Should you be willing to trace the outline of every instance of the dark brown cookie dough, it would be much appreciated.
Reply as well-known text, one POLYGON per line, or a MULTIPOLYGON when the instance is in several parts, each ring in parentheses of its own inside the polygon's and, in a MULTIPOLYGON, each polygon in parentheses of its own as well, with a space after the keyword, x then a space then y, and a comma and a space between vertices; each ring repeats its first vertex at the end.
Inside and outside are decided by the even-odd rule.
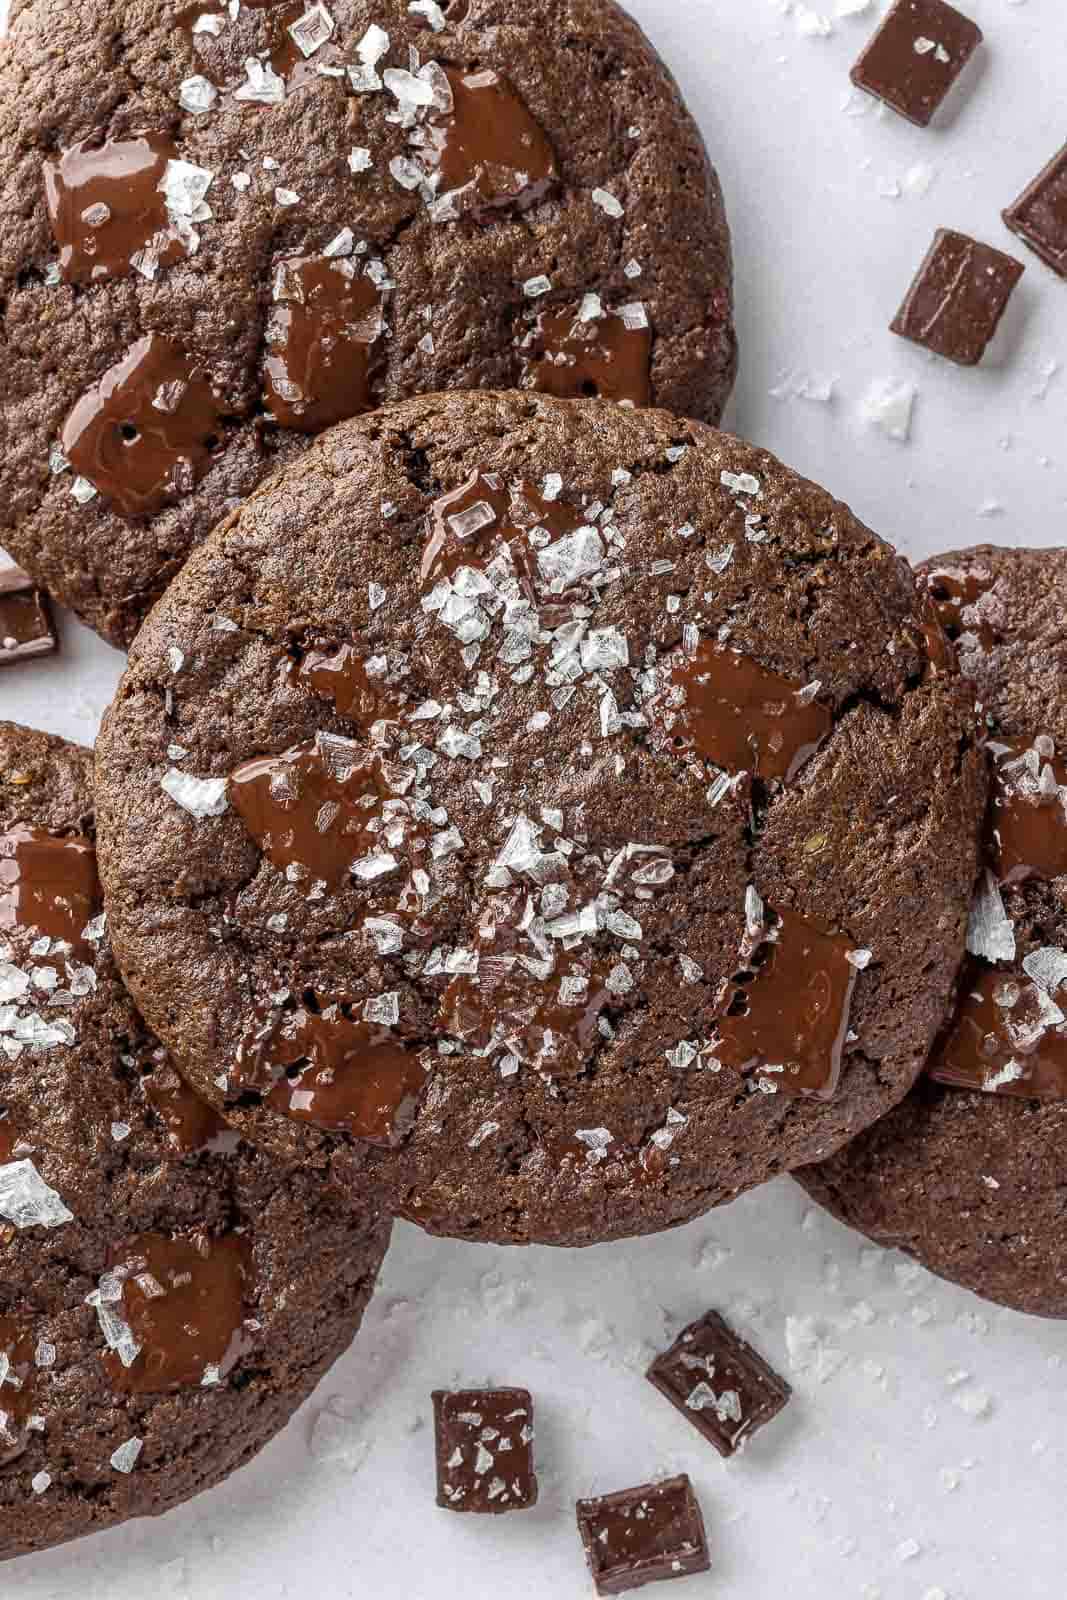
POLYGON ((1067 1006, 1062 981, 1067 975, 1067 774, 1062 754, 1067 748, 1067 551, 984 547, 932 559, 917 570, 957 645, 962 671, 972 680, 988 731, 992 785, 985 857, 970 944, 983 953, 970 957, 959 980, 958 1007, 931 1059, 930 1070, 903 1104, 832 1159, 797 1174, 807 1190, 843 1220, 881 1243, 908 1251, 931 1270, 1004 1305, 1044 1316, 1067 1318, 1067 1006))
POLYGON ((0 172, 6 197, 0 275, 6 357, 0 388, 0 539, 47 589, 113 642, 123 646, 188 553, 266 474, 303 450, 308 433, 381 402, 429 390, 529 386, 561 395, 599 393, 717 422, 735 374, 729 238, 718 181, 672 78, 634 22, 609 0, 545 0, 533 10, 508 0, 334 1, 246 0, 233 17, 223 0, 161 6, 154 0, 13 0, 11 33, 0 61, 0 172))
POLYGON ((378 1183, 396 1208, 433 1230, 477 1238, 579 1243, 671 1226, 845 1140, 894 1104, 912 1084, 943 1014, 961 950, 981 788, 970 693, 926 656, 925 618, 908 569, 841 505, 761 451, 665 413, 509 394, 428 396, 337 428, 216 530, 145 624, 99 744, 102 856, 112 924, 129 981, 199 1089, 267 1148, 325 1169, 354 1192, 378 1183))
POLYGON ((0 733, 0 1559, 38 1550, 132 1517, 158 1514, 217 1482, 245 1462, 283 1425, 358 1329, 388 1238, 388 1224, 368 1207, 358 1214, 325 1196, 311 1174, 279 1169, 241 1140, 179 1080, 130 1002, 112 961, 94 865, 90 754, 60 740, 2 722, 0 733))

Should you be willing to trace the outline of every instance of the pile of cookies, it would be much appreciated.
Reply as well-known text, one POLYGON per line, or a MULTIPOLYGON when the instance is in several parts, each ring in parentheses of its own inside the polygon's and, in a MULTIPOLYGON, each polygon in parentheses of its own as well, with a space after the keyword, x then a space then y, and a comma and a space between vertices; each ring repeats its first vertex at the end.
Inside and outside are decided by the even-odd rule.
MULTIPOLYGON (((229 1474, 276 1432, 356 1333, 396 1216, 459 1239, 578 1246, 667 1229, 786 1171, 852 1225, 1007 1305, 1067 1317, 1062 1201, 1067 1104, 1067 776, 1059 558, 987 549, 950 555, 916 573, 842 504, 758 448, 716 430, 734 378, 730 244, 719 185, 671 77, 635 25, 608 0, 411 0, 206 0, 175 12, 144 0, 22 0, 0 66, 5 368, 0 384, 0 537, 24 568, 0 575, 0 665, 56 647, 48 593, 130 654, 94 754, 6 721, 0 732, 0 1556, 14 1556, 176 1504, 229 1474)), ((531 1395, 501 1389, 435 1394, 439 1504, 450 1511, 519 1511, 536 1501, 531 1395)), ((599 1593, 707 1569, 707 1536, 687 1478, 579 1502, 578 1527, 599 1593)), ((652 1364, 650 1381, 724 1455, 782 1410, 789 1388, 711 1311, 652 1364)), ((1022 267, 978 242, 941 234, 894 327, 947 357, 979 360, 1022 267)), ((898 0, 855 72, 857 83, 925 123, 981 37, 942 0, 898 0)), ((1062 212, 1058 167, 1011 223, 1051 261, 1062 212)))

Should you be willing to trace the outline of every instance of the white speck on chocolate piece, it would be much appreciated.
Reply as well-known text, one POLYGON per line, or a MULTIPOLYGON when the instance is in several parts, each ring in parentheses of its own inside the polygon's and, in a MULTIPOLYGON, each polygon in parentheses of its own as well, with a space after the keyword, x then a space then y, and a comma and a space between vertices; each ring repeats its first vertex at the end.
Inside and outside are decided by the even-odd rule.
POLYGON ((529 298, 537 298, 551 291, 551 281, 545 274, 539 274, 525 280, 522 285, 524 295, 529 298))
POLYGON ((871 950, 864 948, 859 948, 846 952, 846 960, 859 971, 863 971, 867 969, 873 958, 873 954, 871 950))
POLYGON ((43 1180, 30 1159, 24 1159, 0 1165, 0 1216, 20 1230, 37 1226, 52 1228, 71 1222, 75 1219, 56 1191, 43 1180))
POLYGON ((190 78, 184 78, 178 86, 178 103, 184 111, 189 111, 195 116, 201 116, 206 111, 210 111, 219 98, 219 92, 209 78, 205 78, 201 73, 196 73, 190 78))
POLYGON ((110 1459, 111 1465, 115 1471, 125 1474, 130 1474, 135 1466, 143 1448, 143 1439, 135 1436, 127 1440, 114 1451, 110 1459))
POLYGON ((200 778, 172 767, 159 779, 161 788, 183 809, 198 819, 222 815, 228 807, 226 778, 200 778))
POLYGON ((369 93, 379 91, 383 86, 382 79, 376 70, 377 64, 388 51, 390 42, 388 34, 376 24, 371 24, 357 45, 356 50, 360 62, 359 66, 349 65, 347 69, 351 88, 358 93, 369 93))
POLYGON ((398 990, 367 999, 364 1005, 363 1017, 366 1021, 392 1027, 399 1023, 400 1011, 400 996, 398 990))
POLYGON ((253 102, 265 104, 281 104, 285 98, 285 81, 275 73, 269 63, 250 56, 245 61, 246 80, 234 91, 233 98, 240 102, 253 102))
POLYGON ((1022 966, 1027 975, 1042 989, 1052 995, 1067 979, 1067 952, 1057 947, 1044 946, 1023 957, 1022 966))
POLYGON ((348 158, 349 169, 355 175, 370 170, 372 166, 372 158, 369 148, 356 146, 352 149, 348 158))
POLYGON ((41 1470, 36 1473, 31 1480, 31 1487, 34 1494, 40 1495, 47 1491, 52 1482, 52 1476, 45 1470, 41 1470))
POLYGON ((644 305, 640 302, 628 302, 619 307, 619 315, 627 331, 640 331, 649 328, 649 322, 644 305))
POLYGON ((89 480, 79 475, 74 478, 69 491, 71 496, 79 504, 84 505, 96 497, 97 489, 89 480))
POLYGON ((720 481, 723 486, 739 494, 751 496, 758 495, 761 490, 760 482, 753 474, 745 472, 738 474, 723 469, 720 473, 720 481))
POLYGON ((575 1131, 575 1139, 586 1147, 586 1160, 591 1164, 599 1164, 607 1158, 609 1146, 614 1142, 614 1135, 605 1127, 589 1129, 579 1129, 575 1131))
POLYGON ((609 191, 602 188, 596 187, 591 192, 591 201, 612 218, 618 218, 624 215, 624 208, 616 196, 609 191))
POLYGON ((277 204, 284 209, 297 205, 300 200, 300 196, 297 192, 285 187, 279 186, 274 189, 274 197, 277 204))
POLYGON ((991 872, 986 870, 980 880, 971 906, 967 934, 967 948, 970 953, 991 961, 1014 962, 1016 955, 1016 942, 1013 924, 1006 913, 1000 890, 991 872))

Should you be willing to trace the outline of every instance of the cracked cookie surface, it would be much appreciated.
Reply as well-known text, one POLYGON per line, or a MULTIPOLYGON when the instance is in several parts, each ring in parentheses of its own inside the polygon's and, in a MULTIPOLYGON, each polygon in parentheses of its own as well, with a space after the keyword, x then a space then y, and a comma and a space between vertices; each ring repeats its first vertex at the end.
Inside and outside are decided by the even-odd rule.
POLYGON ((281 1428, 357 1331, 388 1241, 389 1223, 373 1206, 354 1208, 324 1194, 314 1175, 275 1164, 235 1135, 181 1080, 137 1013, 115 969, 95 875, 90 753, 54 737, 0 722, 0 1559, 42 1549, 134 1517, 162 1513, 241 1467, 281 1428))
POLYGON ((840 504, 765 453, 701 425, 594 401, 569 403, 517 394, 427 396, 339 426, 218 529, 172 586, 139 637, 98 747, 102 858, 113 931, 128 980, 193 1083, 255 1141, 320 1169, 354 1194, 380 1185, 390 1205, 429 1229, 473 1238, 578 1243, 665 1228, 842 1143, 901 1099, 916 1077, 943 1014, 962 944, 982 786, 972 707, 903 563, 840 504))
POLYGON ((507 0, 453 0, 411 9, 403 0, 331 0, 329 7, 288 3, 163 7, 141 0, 16 0, 0 70, 0 164, 9 206, 0 259, 5 359, 0 395, 0 538, 19 561, 110 642, 123 646, 188 553, 260 480, 305 448, 309 432, 382 402, 436 389, 531 387, 562 395, 598 393, 718 421, 735 372, 729 238, 718 180, 671 77, 637 26, 608 0, 549 0, 533 14, 507 0))
POLYGON ((983 866, 968 959, 957 986, 957 1005, 921 1081, 901 1105, 830 1160, 796 1173, 808 1192, 841 1219, 885 1246, 908 1251, 929 1269, 989 1299, 1031 1314, 1067 1318, 1067 1004, 1063 984, 1067 974, 1067 701, 1062 690, 1067 670, 1064 618, 1067 551, 981 546, 931 559, 917 569, 919 581, 938 608, 981 709, 990 755, 991 789, 983 866))

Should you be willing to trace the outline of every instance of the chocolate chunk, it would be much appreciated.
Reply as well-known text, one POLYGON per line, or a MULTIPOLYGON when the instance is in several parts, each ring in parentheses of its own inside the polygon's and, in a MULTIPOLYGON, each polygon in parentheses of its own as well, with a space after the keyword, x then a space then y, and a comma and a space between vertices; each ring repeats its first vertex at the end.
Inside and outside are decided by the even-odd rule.
POLYGON ((999 735, 991 741, 992 769, 989 856, 1001 884, 1018 883, 1030 878, 1049 880, 1067 875, 1067 815, 1062 798, 1067 789, 1067 762, 1057 754, 1052 739, 1010 739, 999 735))
POLYGON ((382 295, 358 257, 322 255, 286 257, 275 268, 273 291, 274 306, 266 330, 268 353, 264 359, 264 401, 274 418, 283 426, 311 433, 371 408, 370 367, 372 350, 383 332, 382 295))
POLYGON ((1067 1100, 1067 1019, 1051 994, 1024 972, 984 968, 973 962, 964 972, 957 1015, 928 1068, 931 1078, 954 1087, 1023 1098, 1067 1100))
POLYGON ((315 739, 279 754, 242 763, 230 776, 229 798, 250 833, 276 867, 335 890, 351 875, 365 883, 393 873, 426 831, 403 798, 412 776, 367 748, 336 735, 321 733, 315 739))
POLYGON ((567 311, 543 313, 523 343, 523 385, 564 398, 595 396, 644 407, 651 402, 650 369, 652 337, 647 318, 640 307, 625 307, 619 312, 605 312, 597 296, 587 296, 580 307, 567 311))
POLYGON ((158 1051, 158 1064, 142 1076, 139 1087, 143 1096, 162 1124, 171 1150, 180 1155, 205 1153, 231 1153, 236 1147, 239 1137, 230 1130, 219 1115, 187 1086, 170 1064, 164 1052, 158 1051))
POLYGON ((404 705, 403 696, 390 692, 380 672, 372 674, 365 656, 348 643, 332 648, 308 648, 299 661, 290 661, 286 668, 289 681, 307 688, 332 703, 340 715, 356 723, 365 734, 375 721, 398 717, 404 705))
POLYGON ((13 664, 54 652, 58 647, 58 640, 47 599, 30 577, 17 567, 0 569, 0 666, 13 664))
MULTIPOLYGON (((268 1089, 267 1102, 286 1115, 330 1131, 344 1131, 371 1144, 388 1147, 398 1144, 410 1127, 427 1076, 421 1057, 388 1028, 360 1019, 347 1001, 320 1002, 309 994, 303 1005, 272 1007, 254 1021, 249 1037, 240 1046, 230 1081, 231 1092, 268 1089)), ((379 999, 389 1006, 389 995, 379 999)))
POLYGON ((190 223, 181 231, 169 215, 162 186, 169 163, 178 161, 178 150, 169 138, 161 134, 144 134, 127 140, 108 140, 98 146, 85 140, 70 147, 59 158, 44 162, 45 198, 52 231, 59 250, 59 271, 68 282, 85 283, 136 271, 151 279, 159 268, 184 258, 188 251, 185 241, 195 237, 190 223))
POLYGON ((37 1341, 29 1318, 18 1319, 0 1314, 0 1468, 17 1459, 25 1450, 29 1436, 28 1422, 34 1411, 37 1371, 35 1356, 37 1341))
POLYGON ((819 684, 807 685, 768 671, 754 660, 704 637, 692 652, 680 656, 671 669, 667 688, 653 703, 653 722, 661 738, 676 750, 692 749, 722 769, 733 772, 749 771, 760 778, 790 781, 833 729, 832 710, 815 697, 819 684))
POLYGON ((749 1437, 782 1411, 792 1393, 790 1385, 778 1376, 754 1349, 736 1335, 713 1310, 683 1330, 672 1346, 653 1361, 646 1374, 649 1380, 725 1458, 742 1448, 749 1437))
POLYGON ((832 1099, 839 1081, 843 1048, 860 955, 843 936, 826 932, 791 910, 765 920, 762 906, 755 925, 751 925, 741 952, 744 964, 727 988, 712 1048, 719 1064, 743 1074, 758 1070, 761 1091, 832 1099))
POLYGON ((998 634, 979 606, 982 597, 992 589, 995 580, 991 572, 952 570, 932 570, 925 576, 924 582, 942 626, 950 641, 962 644, 974 641, 982 650, 989 650, 998 640, 998 634))
POLYGON ((438 1506, 455 1511, 497 1514, 532 1507, 539 1496, 533 1460, 533 1411, 531 1394, 523 1388, 433 1392, 438 1506))
POLYGON ((1061 276, 1067 277, 1067 145, 1065 145, 1011 206, 1002 213, 1005 224, 1026 242, 1042 260, 1061 276))
POLYGON ((592 1499, 578 1500, 576 1508, 579 1532, 598 1595, 616 1595, 659 1581, 710 1571, 710 1560, 702 1514, 687 1474, 592 1499))
POLYGON ((431 175, 437 178, 433 212, 438 221, 469 212, 479 221, 487 221, 495 211, 505 207, 528 208, 546 195, 557 177, 556 159, 549 141, 507 80, 490 68, 469 74, 448 66, 434 74, 435 101, 429 134, 417 147, 431 175))
POLYGON ((110 1251, 108 1270, 99 1290, 101 1303, 127 1322, 130 1340, 112 1347, 103 1359, 116 1392, 142 1395, 176 1388, 210 1386, 228 1374, 244 1351, 243 1327, 246 1303, 253 1300, 251 1237, 232 1233, 215 1239, 199 1231, 187 1235, 143 1234, 110 1251))
POLYGON ((94 848, 84 839, 59 837, 47 831, 20 825, 0 835, 0 937, 16 939, 37 959, 31 948, 40 938, 67 947, 76 958, 84 959, 90 954, 85 938, 85 929, 98 910, 100 893, 94 848))
POLYGON ((60 437, 61 447, 71 466, 125 517, 147 516, 191 491, 208 468, 219 447, 220 414, 212 388, 178 346, 160 335, 150 334, 135 342, 126 355, 80 398, 65 421, 60 437))
POLYGON ((928 124, 984 37, 972 21, 943 0, 897 0, 849 74, 854 84, 881 100, 919 127, 928 124))
POLYGON ((891 326, 893 332, 960 365, 971 366, 978 364, 996 330, 1013 291, 1025 269, 1015 258, 960 233, 940 229, 891 326))

